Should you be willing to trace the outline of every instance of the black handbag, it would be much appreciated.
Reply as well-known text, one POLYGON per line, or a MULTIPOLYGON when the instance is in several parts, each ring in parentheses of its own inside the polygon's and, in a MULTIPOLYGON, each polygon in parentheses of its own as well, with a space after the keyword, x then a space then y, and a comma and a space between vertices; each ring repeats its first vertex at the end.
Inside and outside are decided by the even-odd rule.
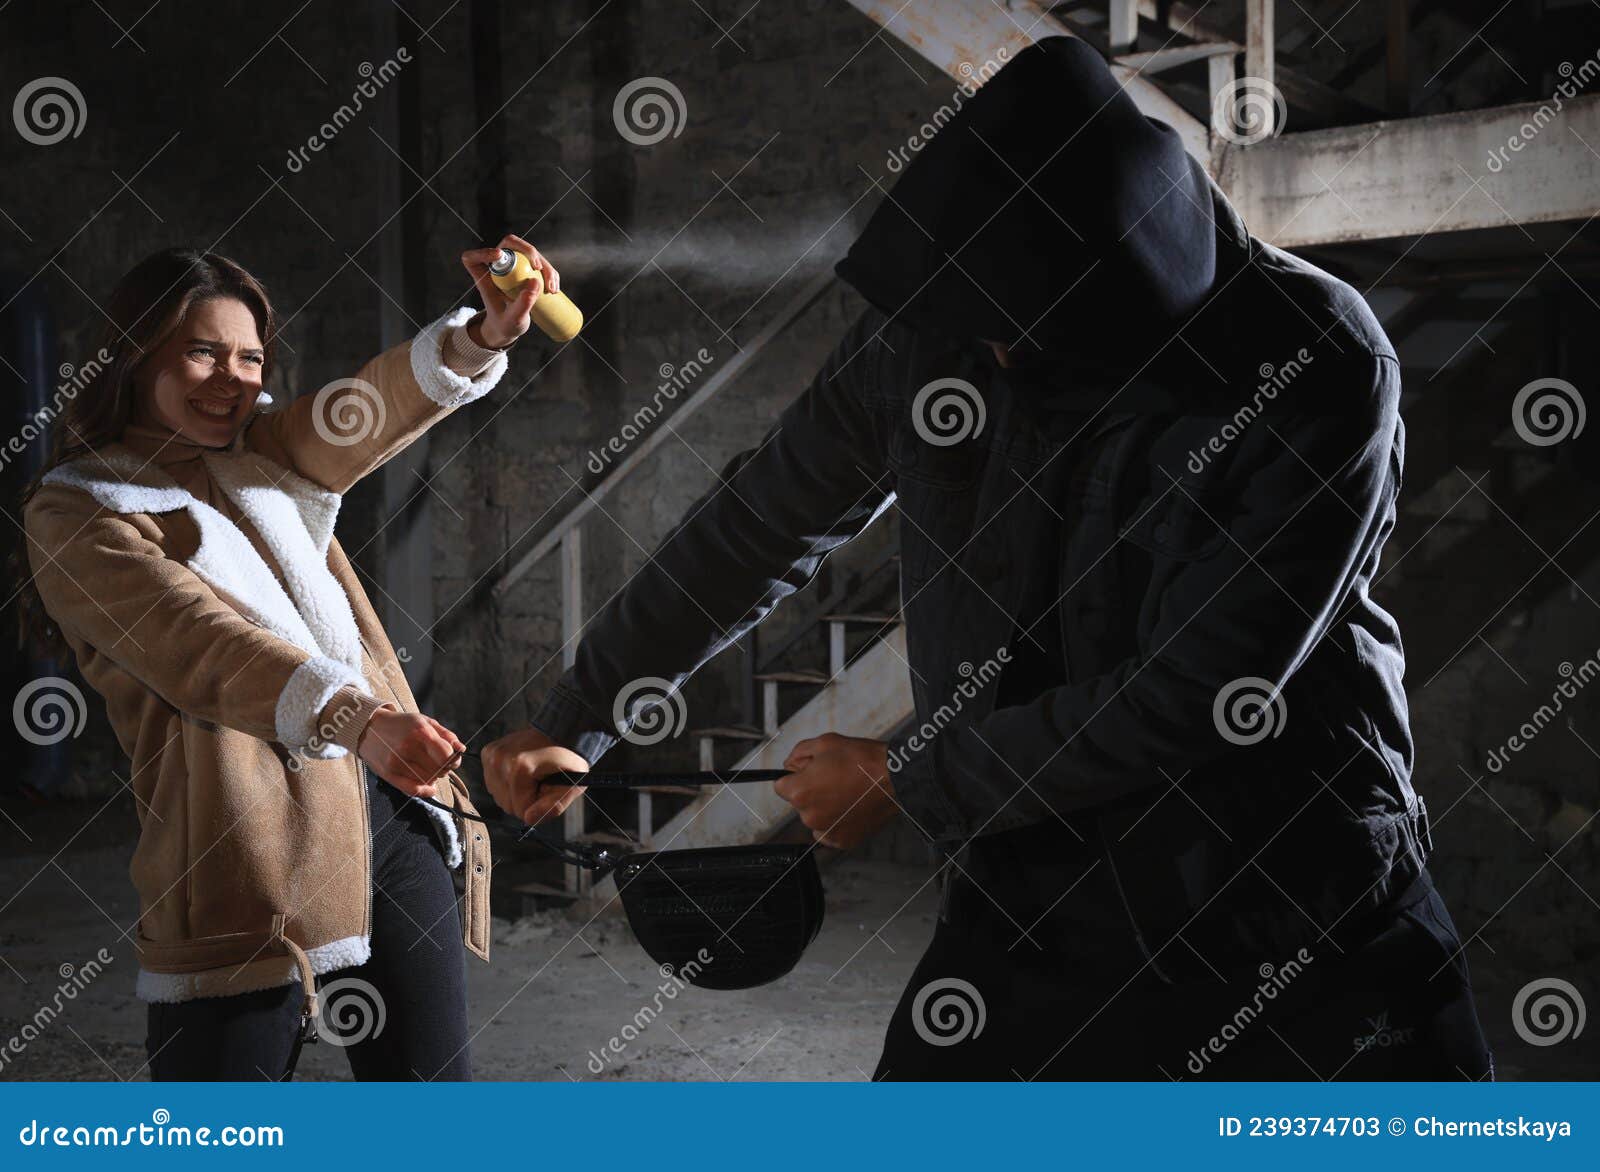
POLYGON ((681 980, 710 989, 741 989, 768 983, 790 972, 821 928, 824 895, 812 847, 795 843, 684 849, 627 855, 616 869, 616 880, 629 922, 642 948, 660 964, 669 965, 681 980))
MULTIPOLYGON (((791 971, 819 931, 824 917, 824 894, 812 844, 774 844, 696 848, 651 852, 628 852, 594 844, 564 842, 505 814, 492 818, 457 810, 428 797, 418 799, 448 812, 489 825, 499 821, 516 832, 519 841, 533 840, 566 862, 598 873, 613 872, 629 924, 644 951, 683 983, 720 990, 749 988, 776 980, 791 971)), ((749 770, 676 774, 552 774, 550 784, 626 789, 650 785, 701 786, 746 782, 773 782, 786 775, 782 770, 749 770)), ((319 1041, 314 1020, 301 1019, 281 1081, 292 1080, 303 1045, 319 1041)), ((478 757, 474 751, 463 751, 445 767, 454 768, 463 756, 478 757)))
MULTIPOLYGON (((631 929, 645 952, 682 982, 710 989, 744 989, 771 982, 790 972, 821 929, 825 900, 813 844, 756 844, 642 852, 621 851, 607 846, 562 841, 505 814, 493 819, 452 809, 453 813, 489 824, 497 819, 516 830, 519 841, 534 840, 566 862, 601 874, 612 872, 631 929)), ((781 769, 714 772, 634 774, 608 773, 556 774, 547 779, 551 784, 626 789, 647 786, 702 786, 748 782, 773 782, 786 775, 781 769)))

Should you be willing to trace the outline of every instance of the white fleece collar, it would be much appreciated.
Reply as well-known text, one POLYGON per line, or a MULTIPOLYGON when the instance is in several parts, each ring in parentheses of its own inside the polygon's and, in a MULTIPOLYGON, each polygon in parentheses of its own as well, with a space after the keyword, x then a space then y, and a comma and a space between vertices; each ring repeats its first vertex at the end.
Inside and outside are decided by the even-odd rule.
POLYGON ((117 513, 156 514, 186 509, 196 523, 201 542, 187 565, 242 614, 312 655, 335 659, 362 676, 362 645, 348 597, 327 566, 327 556, 341 497, 250 450, 205 452, 202 460, 226 496, 248 517, 277 561, 289 594, 241 529, 218 510, 194 497, 159 466, 117 443, 50 470, 43 483, 60 483, 89 492, 100 505, 117 513))

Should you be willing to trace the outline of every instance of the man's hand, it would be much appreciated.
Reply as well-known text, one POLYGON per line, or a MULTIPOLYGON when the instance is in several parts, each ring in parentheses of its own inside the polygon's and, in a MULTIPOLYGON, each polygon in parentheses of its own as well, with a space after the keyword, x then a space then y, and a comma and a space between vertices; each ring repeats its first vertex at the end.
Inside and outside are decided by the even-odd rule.
POLYGON ((529 728, 503 737, 485 746, 480 755, 487 786, 497 805, 530 825, 536 825, 563 812, 585 792, 584 787, 540 783, 542 779, 558 772, 585 773, 590 765, 580 754, 558 745, 537 729, 529 728))
POLYGON ((423 797, 436 797, 435 780, 463 744, 453 733, 431 717, 387 707, 373 713, 358 743, 357 751, 362 760, 385 781, 408 794, 423 797))
POLYGON ((791 774, 776 783, 776 793, 793 807, 821 844, 842 849, 854 848, 887 823, 898 813, 888 772, 886 742, 829 733, 797 743, 783 764, 791 774))

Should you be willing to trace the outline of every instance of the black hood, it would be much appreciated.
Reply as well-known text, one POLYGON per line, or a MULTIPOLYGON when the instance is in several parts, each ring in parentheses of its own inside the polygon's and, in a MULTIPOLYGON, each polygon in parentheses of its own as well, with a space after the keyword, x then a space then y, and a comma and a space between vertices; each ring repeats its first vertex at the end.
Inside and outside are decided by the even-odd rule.
POLYGON ((902 174, 835 271, 879 309, 915 328, 953 340, 983 339, 1064 356, 1093 352, 1117 365, 1139 361, 1165 343, 1172 329, 1198 307, 1216 279, 1217 247, 1209 180, 1171 127, 1142 113, 1095 50, 1077 38, 1054 36, 1022 51, 962 106, 902 174))

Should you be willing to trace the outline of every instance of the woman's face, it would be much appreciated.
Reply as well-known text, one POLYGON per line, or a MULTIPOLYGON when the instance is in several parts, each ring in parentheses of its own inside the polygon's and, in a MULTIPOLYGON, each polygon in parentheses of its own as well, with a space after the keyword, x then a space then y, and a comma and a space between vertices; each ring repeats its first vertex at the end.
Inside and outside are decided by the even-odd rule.
POLYGON ((148 356, 135 375, 136 399, 133 417, 137 422, 165 427, 204 447, 228 446, 253 410, 260 391, 264 353, 254 316, 243 302, 233 298, 217 298, 194 304, 168 339, 148 356))

